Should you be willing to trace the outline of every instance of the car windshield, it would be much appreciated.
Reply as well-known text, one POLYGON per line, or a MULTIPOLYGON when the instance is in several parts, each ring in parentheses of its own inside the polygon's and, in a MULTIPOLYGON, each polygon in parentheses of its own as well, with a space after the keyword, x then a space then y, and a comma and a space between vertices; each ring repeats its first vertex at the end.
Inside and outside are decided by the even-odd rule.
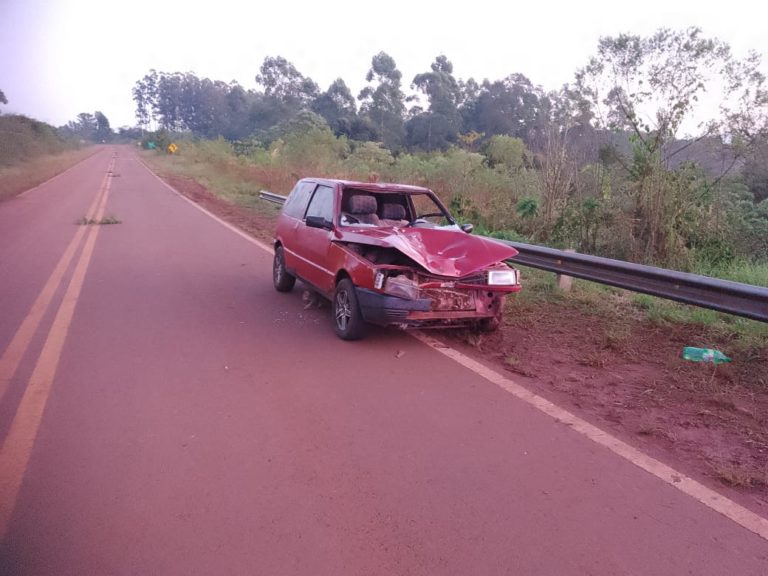
POLYGON ((341 226, 396 227, 414 226, 419 227, 435 227, 450 226, 454 224, 450 217, 435 200, 431 194, 420 193, 372 192, 361 190, 351 189, 345 191, 342 200, 340 220, 341 226))

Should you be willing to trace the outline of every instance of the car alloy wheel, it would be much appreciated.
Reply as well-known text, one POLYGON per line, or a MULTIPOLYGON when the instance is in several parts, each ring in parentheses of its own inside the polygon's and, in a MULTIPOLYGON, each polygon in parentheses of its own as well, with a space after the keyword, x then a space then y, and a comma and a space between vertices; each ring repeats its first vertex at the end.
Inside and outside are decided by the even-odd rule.
POLYGON ((337 285, 333 300, 333 309, 335 325, 335 330, 338 336, 345 340, 356 340, 361 338, 364 334, 365 327, 358 303, 354 285, 348 278, 343 278, 337 285))

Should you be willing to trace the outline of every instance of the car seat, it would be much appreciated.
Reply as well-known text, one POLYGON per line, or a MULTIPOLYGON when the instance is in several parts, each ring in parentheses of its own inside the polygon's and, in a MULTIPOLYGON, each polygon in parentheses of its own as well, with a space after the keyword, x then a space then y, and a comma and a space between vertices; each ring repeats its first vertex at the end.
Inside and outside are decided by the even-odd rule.
POLYGON ((394 202, 384 202, 381 207, 380 217, 386 224, 393 225, 399 225, 407 223, 406 210, 402 204, 394 202))
POLYGON ((353 220, 363 224, 380 225, 380 220, 376 213, 378 208, 378 205, 375 197, 368 194, 352 194, 347 199, 345 212, 351 216, 353 220))

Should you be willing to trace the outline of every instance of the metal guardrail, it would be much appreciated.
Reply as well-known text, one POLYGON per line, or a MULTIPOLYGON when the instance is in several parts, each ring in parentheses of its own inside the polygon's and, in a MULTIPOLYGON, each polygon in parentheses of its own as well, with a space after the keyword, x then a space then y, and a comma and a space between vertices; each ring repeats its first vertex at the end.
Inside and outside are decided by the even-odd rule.
POLYGON ((500 241, 517 249, 520 254, 509 261, 519 264, 672 300, 758 320, 768 323, 768 288, 649 266, 510 241, 500 241))
MULTIPOLYGON (((495 239, 518 250, 519 254, 509 262, 587 280, 671 300, 741 316, 768 323, 768 288, 751 285, 612 259, 564 251, 545 247, 495 239)), ((287 197, 262 190, 259 197, 282 205, 287 197)))
POLYGON ((282 205, 286 201, 287 197, 282 195, 277 194, 262 190, 259 195, 260 198, 266 200, 282 205))

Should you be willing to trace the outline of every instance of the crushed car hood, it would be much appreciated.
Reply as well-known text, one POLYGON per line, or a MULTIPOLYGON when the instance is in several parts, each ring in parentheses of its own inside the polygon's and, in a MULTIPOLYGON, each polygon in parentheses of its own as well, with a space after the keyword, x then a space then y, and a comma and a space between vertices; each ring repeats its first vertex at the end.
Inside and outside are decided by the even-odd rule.
POLYGON ((470 235, 462 231, 441 229, 385 227, 365 229, 359 228, 337 232, 335 241, 362 244, 396 249, 430 272, 436 275, 460 278, 499 262, 515 256, 519 253, 514 248, 488 238, 470 235))

